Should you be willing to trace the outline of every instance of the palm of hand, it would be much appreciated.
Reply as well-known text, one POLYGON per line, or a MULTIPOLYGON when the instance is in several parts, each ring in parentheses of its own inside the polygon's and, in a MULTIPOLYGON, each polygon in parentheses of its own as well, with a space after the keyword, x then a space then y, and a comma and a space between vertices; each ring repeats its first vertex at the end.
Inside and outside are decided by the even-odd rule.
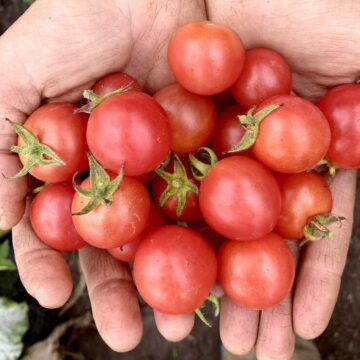
MULTIPOLYGON (((124 0, 106 0, 100 4, 90 0, 58 2, 46 0, 38 0, 35 6, 0 41, 1 52, 7 54, 0 59, 0 72, 3 82, 0 92, 0 115, 21 121, 37 107, 42 99, 73 101, 80 98, 82 90, 91 86, 96 79, 110 72, 119 70, 126 71, 138 78, 152 92, 173 81, 166 63, 166 45, 171 34, 180 24, 206 18, 205 6, 202 1, 192 2, 145 2, 140 6, 124 0)), ((325 328, 335 303, 350 237, 351 225, 344 224, 333 240, 310 245, 303 255, 293 302, 289 299, 274 309, 262 312, 244 310, 227 299, 223 299, 220 330, 224 344, 230 351, 241 354, 248 351, 256 344, 259 357, 290 358, 294 340, 293 330, 308 339, 319 335, 325 328)), ((340 18, 337 30, 343 35, 336 43, 328 41, 329 35, 324 29, 336 16, 324 19, 319 5, 316 30, 299 15, 285 21, 283 17, 275 17, 279 10, 269 5, 261 8, 264 15, 257 14, 258 23, 246 12, 246 21, 240 21, 245 8, 260 5, 261 0, 240 6, 228 1, 208 1, 207 8, 211 20, 226 23, 240 33, 248 47, 257 46, 273 47, 283 53, 290 61, 294 70, 295 90, 306 97, 317 97, 324 91, 324 87, 343 82, 352 82, 356 76, 360 58, 346 39, 352 37, 355 44, 360 35, 342 28, 340 18), (291 22, 286 38, 279 37, 285 29, 284 21, 291 22), (313 34, 309 41, 302 34, 313 34), (340 46, 345 53, 335 54, 340 46), (272 31, 258 30, 268 26, 272 31), (323 45, 322 54, 317 51, 323 45), (302 26, 303 33, 297 31, 302 26)), ((95 320, 102 337, 115 350, 126 351, 136 346, 142 335, 141 316, 129 270, 99 250, 88 248, 81 251, 80 256, 91 300, 95 320)), ((16 257, 22 281, 29 292, 45 307, 57 307, 63 305, 71 295, 72 285, 70 272, 63 256, 42 244, 33 233, 27 215, 13 230, 16 257)), ((24 210, 23 200, 27 188, 25 180, 10 182, 3 179, 0 185, 0 228, 8 228, 19 222, 24 210)), ((354 172, 342 172, 333 184, 335 205, 334 212, 346 216, 351 223, 355 188, 354 172)), ((159 330, 169 340, 180 340, 190 332, 194 321, 193 315, 172 317, 155 312, 155 316, 159 330)), ((2 122, 1 129, 1 171, 7 174, 18 171, 16 158, 6 152, 14 138, 10 130, 2 122)), ((349 23, 355 24, 356 11, 349 12, 348 17, 354 16, 354 21, 349 23)), ((306 15, 308 9, 302 9, 301 13, 306 15)), ((291 14, 291 4, 287 8, 291 14)))

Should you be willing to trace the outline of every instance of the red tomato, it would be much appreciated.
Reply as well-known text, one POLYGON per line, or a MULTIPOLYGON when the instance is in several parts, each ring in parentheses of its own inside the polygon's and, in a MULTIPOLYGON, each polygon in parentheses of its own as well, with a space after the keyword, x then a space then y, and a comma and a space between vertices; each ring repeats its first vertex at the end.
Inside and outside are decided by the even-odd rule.
POLYGON ((207 239, 210 244, 217 254, 221 246, 226 240, 226 238, 225 238, 214 231, 209 227, 210 226, 203 221, 202 222, 194 223, 195 224, 190 224, 190 227, 198 232, 207 239))
POLYGON ((173 84, 164 88, 155 94, 154 97, 166 111, 171 125, 173 136, 172 150, 179 154, 185 154, 196 151, 199 148, 208 144, 213 136, 217 117, 217 113, 215 105, 210 97, 192 94, 177 84, 173 84))
POLYGON ((281 208, 281 197, 279 187, 272 173, 260 163, 253 159, 242 156, 233 156, 224 159, 217 163, 210 171, 201 184, 199 200, 202 213, 206 222, 218 233, 228 238, 238 240, 254 240, 260 238, 273 230, 277 222, 281 208))
POLYGON ((317 105, 323 111, 329 122, 332 134, 330 147, 326 156, 329 161, 339 167, 349 169, 360 168, 360 85, 356 84, 347 84, 335 88, 326 93, 317 105))
POLYGON ((141 241, 148 233, 148 232, 161 226, 166 225, 166 220, 165 216, 156 203, 152 201, 150 208, 150 213, 145 228, 142 233, 130 242, 114 249, 107 250, 115 258, 121 261, 130 263, 134 262, 136 252, 139 245, 141 241))
POLYGON ((65 252, 69 252, 77 250, 86 245, 84 241, 77 232, 73 224, 71 216, 71 206, 75 191, 70 184, 50 184, 44 188, 41 192, 36 195, 31 205, 30 214, 30 218, 33 229, 40 240, 53 249, 65 252))
MULTIPOLYGON (((199 205, 199 194, 191 191, 186 191, 186 203, 182 215, 178 218, 177 213, 178 205, 180 196, 182 196, 181 192, 187 188, 187 182, 190 182, 198 187, 200 183, 194 179, 187 159, 183 159, 182 163, 185 167, 187 178, 174 176, 170 184, 161 177, 156 175, 152 183, 152 192, 155 200, 159 204, 162 196, 169 185, 174 189, 176 189, 176 193, 168 199, 162 208, 161 208, 164 213, 173 220, 187 222, 199 222, 202 218, 202 214, 199 205)), ((173 159, 165 169, 167 173, 174 175, 174 161, 173 159)))
POLYGON ((245 52, 243 44, 239 36, 229 28, 223 25, 216 24, 209 22, 195 22, 183 26, 176 31, 170 41, 168 49, 168 61, 170 68, 178 82, 186 89, 194 93, 202 95, 213 95, 221 92, 229 88, 236 80, 239 76, 244 63, 245 52))
POLYGON ((94 93, 100 97, 104 97, 110 93, 125 87, 131 85, 133 91, 143 91, 141 86, 136 79, 125 73, 117 72, 118 73, 113 73, 106 76, 102 78, 94 85, 92 89, 94 93))
POLYGON ((155 176, 155 172, 154 171, 150 171, 152 172, 146 173, 135 177, 137 178, 137 179, 145 185, 149 184, 150 182, 153 178, 155 176))
POLYGON ((130 92, 111 97, 99 105, 90 115, 87 131, 87 140, 91 151, 97 160, 107 169, 118 173, 125 162, 125 174, 129 176, 137 176, 154 170, 164 161, 170 150, 172 138, 170 125, 164 111, 152 97, 142 92, 130 92))
MULTIPOLYGON (((95 247, 106 249, 110 249, 121 246, 135 239, 144 229, 149 215, 150 203, 150 198, 147 190, 141 182, 134 178, 124 177, 123 181, 114 196, 111 206, 100 205, 89 213, 82 215, 72 215, 73 222, 78 232, 86 242, 95 247)), ((82 210, 88 204, 89 200, 76 191, 72 205, 72 213, 76 213, 82 210)), ((92 186, 88 177, 80 186, 84 189, 88 189, 92 186)), ((112 174, 112 178, 116 177, 112 174)))
POLYGON ((226 156, 225 153, 232 149, 236 145, 240 142, 245 132, 244 127, 240 123, 238 119, 238 115, 242 115, 246 112, 239 106, 235 105, 226 109, 220 113, 218 121, 216 126, 215 135, 211 144, 211 147, 215 152, 220 159, 226 156))
POLYGON ((295 260, 289 248, 284 240, 276 234, 270 233, 262 238, 254 241, 244 241, 242 242, 230 240, 226 242, 220 250, 218 257, 218 279, 225 293, 235 302, 244 308, 253 309, 267 309, 275 306, 285 299, 292 287, 294 281, 295 271, 295 260))
POLYGON ((232 105, 236 104, 236 103, 232 95, 230 90, 227 90, 223 92, 212 96, 212 98, 216 107, 218 111, 219 112, 232 105))
POLYGON ((257 113, 271 105, 282 104, 282 107, 274 111, 265 118, 260 125, 259 135, 252 149, 252 153, 262 162, 271 169, 278 172, 289 173, 297 173, 309 170, 316 166, 319 161, 323 159, 327 152, 330 142, 331 133, 329 125, 325 117, 319 109, 310 102, 302 98, 290 95, 279 95, 265 100, 257 109, 257 113))
POLYGON ((185 314, 193 312, 203 304, 215 284, 217 263, 214 252, 205 239, 200 234, 190 229, 174 225, 159 228, 151 232, 141 243, 136 254, 134 265, 134 277, 137 288, 143 299, 154 309, 169 314, 185 314))
POLYGON ((256 48, 247 51, 246 53, 244 66, 239 78, 231 88, 232 94, 239 104, 246 109, 252 108, 268 98, 275 95, 290 94, 292 87, 292 77, 291 70, 287 62, 280 54, 273 50, 264 48, 256 48))
MULTIPOLYGON (((82 173, 87 167, 87 162, 86 153, 88 149, 86 141, 86 129, 88 116, 84 114, 75 114, 76 109, 74 105, 66 103, 52 103, 43 106, 36 110, 26 121, 24 126, 34 134, 42 144, 47 146, 56 153, 65 164, 64 166, 47 166, 37 165, 28 172, 36 178, 45 182, 57 183, 72 179, 73 175, 77 172, 82 173)), ((24 166, 29 160, 28 156, 20 155, 20 160, 24 166)), ((18 145, 20 146, 24 145, 24 141, 19 136, 18 145)))
POLYGON ((332 208, 332 197, 331 192, 324 178, 318 173, 313 172, 311 173, 287 174, 278 174, 277 179, 279 184, 282 197, 282 209, 275 231, 285 238, 292 239, 296 239, 301 240, 304 236, 304 229, 308 221, 313 217, 320 214, 330 213, 332 208))

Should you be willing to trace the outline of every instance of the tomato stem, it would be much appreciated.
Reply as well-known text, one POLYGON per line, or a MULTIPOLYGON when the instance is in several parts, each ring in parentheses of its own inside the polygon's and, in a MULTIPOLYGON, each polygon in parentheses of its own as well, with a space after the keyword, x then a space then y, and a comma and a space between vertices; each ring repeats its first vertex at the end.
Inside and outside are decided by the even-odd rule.
POLYGON ((328 160, 324 158, 325 159, 320 160, 316 166, 312 169, 308 171, 310 172, 314 170, 316 171, 320 171, 324 165, 325 166, 326 166, 328 172, 331 177, 334 178, 336 174, 337 170, 336 166, 331 162, 328 160))
POLYGON ((205 147, 203 147, 198 150, 196 154, 199 157, 203 157, 206 162, 203 161, 198 159, 195 155, 191 154, 189 156, 190 163, 192 172, 195 179, 199 181, 202 181, 206 176, 213 166, 217 163, 218 159, 215 153, 212 149, 205 147))

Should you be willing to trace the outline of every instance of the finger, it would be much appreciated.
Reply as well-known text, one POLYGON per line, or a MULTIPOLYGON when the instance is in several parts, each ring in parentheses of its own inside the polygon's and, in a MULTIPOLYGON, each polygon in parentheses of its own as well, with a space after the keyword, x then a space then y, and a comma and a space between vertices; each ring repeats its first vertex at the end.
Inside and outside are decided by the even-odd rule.
POLYGON ((137 346, 141 339, 143 331, 143 327, 139 305, 128 266, 112 258, 107 252, 88 246, 80 251, 80 259, 91 302, 94 319, 99 332, 101 336, 111 349, 118 352, 126 352, 132 350, 137 346))
POLYGON ((259 311, 245 309, 236 304, 226 296, 224 296, 221 302, 220 325, 220 337, 225 348, 230 352, 237 355, 243 355, 248 353, 254 346, 256 341, 259 319, 259 311))
POLYGON ((331 185, 333 197, 333 213, 347 218, 342 223, 341 227, 335 225, 333 228, 334 235, 332 239, 325 239, 317 243, 313 243, 306 246, 302 255, 294 298, 293 313, 294 328, 296 333, 302 337, 308 339, 312 339, 318 336, 324 331, 327 326, 334 308, 338 295, 341 280, 341 276, 345 265, 352 229, 356 184, 356 171, 339 171, 331 185))
POLYGON ((187 337, 190 333, 194 325, 195 317, 193 313, 189 314, 181 315, 170 315, 162 313, 158 311, 154 310, 154 315, 156 324, 159 331, 162 336, 167 340, 173 342, 177 342, 182 340, 187 337))
POLYGON ((25 216, 19 224, 13 228, 13 242, 15 253, 15 257, 19 272, 20 278, 28 293, 34 297, 43 307, 50 308, 57 308, 63 306, 70 297, 72 290, 72 280, 70 270, 66 262, 64 255, 50 248, 40 241, 33 231, 29 217, 29 210, 30 200, 28 200, 25 216))

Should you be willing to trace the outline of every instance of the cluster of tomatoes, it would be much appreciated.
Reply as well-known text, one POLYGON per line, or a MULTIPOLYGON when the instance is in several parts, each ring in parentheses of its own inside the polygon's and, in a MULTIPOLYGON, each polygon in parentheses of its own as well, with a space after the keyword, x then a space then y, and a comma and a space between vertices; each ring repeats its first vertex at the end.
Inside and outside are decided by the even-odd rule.
POLYGON ((342 218, 332 214, 332 196, 326 181, 315 168, 324 163, 334 172, 335 167, 349 169, 360 167, 360 85, 350 84, 333 88, 316 104, 292 94, 292 74, 289 66, 281 55, 271 49, 259 48, 246 51, 239 36, 227 27, 206 22, 184 25, 171 38, 168 49, 168 64, 177 81, 151 96, 145 93, 135 79, 123 73, 110 74, 99 80, 92 89, 84 92, 87 104, 79 108, 67 103, 51 103, 38 108, 23 125, 9 121, 19 136, 18 145, 11 149, 18 154, 24 167, 15 177, 28 173, 46 183, 33 200, 30 215, 33 228, 40 239, 54 249, 66 252, 76 250, 88 244, 106 250, 117 259, 134 264, 133 275, 139 293, 151 307, 167 314, 184 314, 199 310, 218 281, 226 294, 238 304, 250 309, 265 309, 280 303, 292 289, 295 273, 295 260, 284 238, 313 241, 332 236, 328 226, 342 218))

